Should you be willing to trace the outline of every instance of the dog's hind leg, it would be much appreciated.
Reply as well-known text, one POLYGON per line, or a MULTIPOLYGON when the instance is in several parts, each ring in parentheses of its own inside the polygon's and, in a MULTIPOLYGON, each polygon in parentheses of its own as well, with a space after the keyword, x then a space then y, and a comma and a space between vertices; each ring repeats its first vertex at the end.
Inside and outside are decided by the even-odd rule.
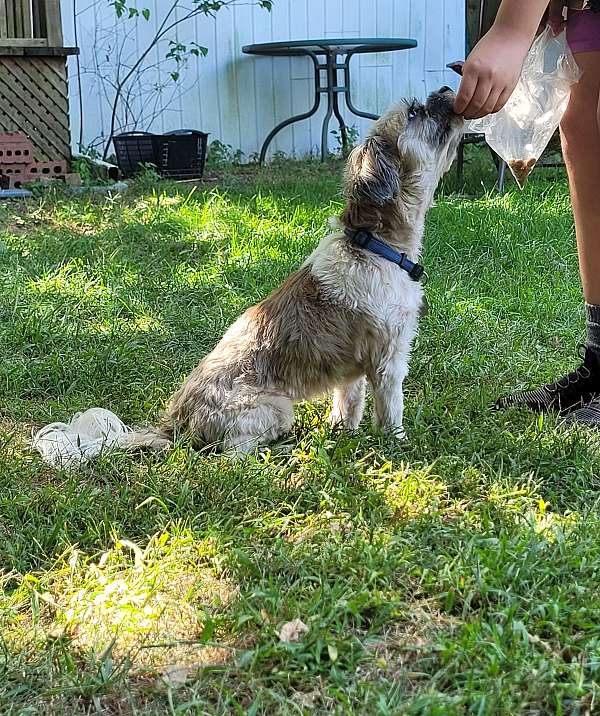
POLYGON ((222 442, 223 449, 230 454, 241 456, 254 451, 257 447, 271 443, 291 430, 294 421, 293 402, 286 396, 267 394, 258 394, 255 405, 246 407, 234 413, 222 442))
POLYGON ((366 384, 365 377, 361 377, 335 389, 333 395, 333 403, 332 410, 328 418, 329 422, 332 427, 341 427, 351 430, 356 430, 361 422, 364 413, 366 384))

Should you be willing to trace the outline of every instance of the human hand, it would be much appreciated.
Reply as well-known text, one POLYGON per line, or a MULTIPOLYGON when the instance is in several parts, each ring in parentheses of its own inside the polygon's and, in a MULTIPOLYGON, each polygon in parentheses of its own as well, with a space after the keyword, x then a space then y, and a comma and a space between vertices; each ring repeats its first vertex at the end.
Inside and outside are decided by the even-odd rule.
POLYGON ((565 29, 566 23, 563 15, 563 11, 565 4, 564 0, 551 0, 549 7, 547 24, 551 29, 554 36, 558 35, 565 29))
POLYGON ((529 48, 530 43, 528 38, 514 33, 509 33, 493 28, 480 40, 464 63, 461 82, 454 104, 454 111, 468 119, 479 118, 498 111, 506 104, 519 79, 524 58, 529 48))

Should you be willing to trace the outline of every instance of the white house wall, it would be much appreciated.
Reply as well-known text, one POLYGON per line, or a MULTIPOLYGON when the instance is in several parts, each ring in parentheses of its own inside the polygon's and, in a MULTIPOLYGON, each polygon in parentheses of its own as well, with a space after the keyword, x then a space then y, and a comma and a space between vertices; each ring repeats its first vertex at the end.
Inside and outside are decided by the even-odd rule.
MULTIPOLYGON (((178 26, 178 39, 185 44, 194 41, 210 50, 207 57, 192 58, 177 84, 169 79, 174 64, 163 58, 169 48, 165 45, 151 52, 150 62, 157 67, 144 75, 141 87, 135 87, 130 100, 140 130, 166 131, 179 128, 197 128, 246 155, 259 151, 262 140, 275 124, 293 114, 306 111, 313 102, 313 64, 308 58, 271 58, 243 55, 240 46, 258 42, 325 37, 412 37, 419 43, 413 50, 357 56, 352 59, 352 88, 354 104, 360 109, 379 114, 398 98, 409 95, 421 97, 443 84, 456 86, 456 76, 445 68, 447 62, 463 58, 465 41, 465 0, 275 0, 270 13, 243 0, 237 6, 221 9, 216 18, 198 17, 192 27, 178 26), (159 93, 154 86, 164 87, 159 93)), ((62 0, 66 45, 75 43, 74 25, 76 21, 79 46, 83 112, 83 145, 100 144, 110 133, 110 108, 108 83, 116 77, 119 47, 121 51, 121 65, 127 65, 153 36, 160 13, 168 0, 139 0, 138 7, 151 9, 150 20, 117 20, 108 0, 74 0, 62 0), (107 80, 100 82, 96 68, 99 55, 107 80)), ((321 122, 325 104, 313 118, 284 129, 272 144, 270 149, 300 156, 316 150, 320 142, 321 122)), ((75 58, 69 60, 71 92, 72 134, 75 148, 79 142, 81 122, 80 102, 75 58)), ((347 121, 363 134, 371 122, 342 111, 347 121)), ((337 128, 333 120, 329 129, 337 128)))

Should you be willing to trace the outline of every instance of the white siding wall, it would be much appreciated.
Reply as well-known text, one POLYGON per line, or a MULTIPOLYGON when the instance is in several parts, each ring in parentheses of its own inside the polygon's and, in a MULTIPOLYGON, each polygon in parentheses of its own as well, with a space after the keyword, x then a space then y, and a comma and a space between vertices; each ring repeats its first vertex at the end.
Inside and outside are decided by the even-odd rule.
MULTIPOLYGON (((208 57, 193 58, 176 84, 168 78, 174 64, 163 59, 168 49, 167 43, 152 53, 150 62, 157 67, 144 75, 140 86, 135 86, 129 99, 140 129, 159 131, 180 128, 197 128, 211 133, 210 140, 217 139, 247 154, 258 151, 262 141, 274 124, 295 113, 306 111, 313 102, 313 64, 306 58, 264 58, 241 54, 241 45, 258 42, 325 37, 410 37, 419 41, 417 49, 353 57, 353 101, 359 109, 379 114, 401 96, 422 96, 443 84, 456 86, 456 76, 444 68, 447 62, 464 57, 465 0, 275 0, 271 13, 243 1, 237 6, 220 10, 216 19, 199 17, 192 28, 180 26, 177 31, 180 42, 195 41, 209 49, 208 57)), ((66 45, 74 43, 74 17, 77 24, 81 69, 84 144, 98 143, 109 134, 110 110, 108 83, 115 80, 119 53, 125 66, 153 36, 164 0, 139 0, 138 6, 151 8, 151 20, 116 21, 108 0, 74 0, 62 0, 66 45), (99 73, 105 74, 105 81, 99 81, 99 73)), ((282 130, 270 148, 301 156, 319 146, 324 101, 317 116, 282 130)), ((76 147, 80 130, 80 112, 75 60, 69 59, 73 140, 76 147)), ((348 122, 363 133, 370 123, 343 110, 348 122)), ((329 129, 338 128, 334 119, 329 129)))

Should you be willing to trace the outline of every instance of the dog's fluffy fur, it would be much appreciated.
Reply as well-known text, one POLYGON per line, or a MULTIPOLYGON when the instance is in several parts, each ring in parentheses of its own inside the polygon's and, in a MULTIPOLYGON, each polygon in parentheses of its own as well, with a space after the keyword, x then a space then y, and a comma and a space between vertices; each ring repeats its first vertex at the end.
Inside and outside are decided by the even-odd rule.
POLYGON ((403 435, 403 384, 422 301, 422 286, 396 265, 353 244, 343 233, 343 227, 366 229, 416 262, 420 253, 425 217, 440 177, 451 166, 462 131, 462 119, 452 112, 453 95, 446 87, 428 97, 427 103, 403 102, 376 122, 369 136, 348 158, 345 180, 346 203, 337 229, 324 238, 302 266, 262 302, 246 311, 227 331, 219 343, 198 365, 172 397, 159 430, 133 433, 129 446, 164 446, 176 435, 188 435, 197 445, 218 444, 225 450, 243 454, 278 438, 292 428, 295 402, 328 392, 334 392, 330 423, 355 430, 361 421, 365 403, 365 387, 368 379, 374 398, 374 426, 403 435))

